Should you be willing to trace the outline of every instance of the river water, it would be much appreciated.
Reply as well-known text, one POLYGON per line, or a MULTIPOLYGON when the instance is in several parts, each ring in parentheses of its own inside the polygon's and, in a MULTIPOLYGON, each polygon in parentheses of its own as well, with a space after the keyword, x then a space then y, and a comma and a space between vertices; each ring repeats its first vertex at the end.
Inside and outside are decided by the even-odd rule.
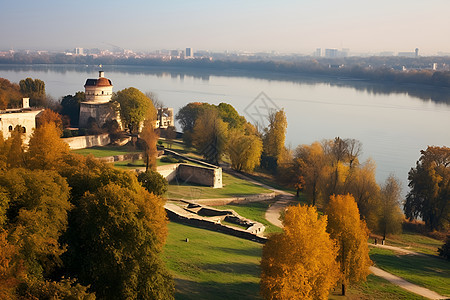
MULTIPOLYGON (((163 68, 116 66, 103 66, 105 76, 111 80, 116 91, 133 86, 144 92, 154 92, 166 106, 175 108, 175 114, 179 108, 190 102, 197 101, 217 104, 221 102, 229 103, 250 121, 265 125, 267 111, 273 108, 284 108, 288 121, 286 144, 293 148, 299 145, 336 137, 359 139, 363 145, 363 160, 370 158, 377 163, 377 181, 382 182, 392 173, 403 182, 403 194, 407 193, 407 173, 420 156, 420 151, 429 145, 450 146, 450 90, 425 87, 378 84, 344 78, 340 79, 320 77, 289 77, 281 74, 247 73, 234 70, 222 71, 210 70, 204 71, 169 68, 163 68)), ((99 68, 95 66, 70 66, 38 65, 30 66, 0 65, 0 76, 16 83, 27 77, 38 78, 45 82, 47 93, 56 99, 69 94, 84 90, 83 86, 87 78, 97 78, 99 68)))

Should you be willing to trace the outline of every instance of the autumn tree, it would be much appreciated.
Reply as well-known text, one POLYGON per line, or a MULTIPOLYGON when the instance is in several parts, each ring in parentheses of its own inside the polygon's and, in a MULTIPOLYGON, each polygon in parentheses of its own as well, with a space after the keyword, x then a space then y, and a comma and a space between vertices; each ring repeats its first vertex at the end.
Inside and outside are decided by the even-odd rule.
POLYGON ((2 110, 8 108, 13 108, 20 107, 22 103, 21 101, 22 99, 22 94, 21 94, 19 85, 15 83, 11 83, 8 79, 0 78, 0 110, 2 110))
POLYGON ((143 121, 147 118, 148 115, 152 114, 156 115, 156 111, 150 99, 144 94, 136 88, 131 87, 126 89, 116 92, 112 98, 113 101, 117 101, 120 105, 120 111, 121 119, 125 127, 129 129, 130 133, 137 134, 143 121))
POLYGON ((73 222, 69 232, 70 239, 68 251, 65 255, 65 260, 74 276, 78 277, 81 283, 89 284, 98 297, 104 299, 173 299, 173 281, 159 255, 162 249, 167 233, 167 222, 162 199, 145 191, 142 187, 136 190, 109 183, 94 192, 88 192, 81 197, 72 214, 73 222))
POLYGON ((329 290, 335 285, 339 277, 339 270, 336 260, 337 248, 326 231, 327 221, 327 216, 319 217, 315 207, 297 205, 288 208, 283 221, 283 233, 271 235, 263 248, 261 263, 261 292, 265 299, 328 299, 329 290))
POLYGON ((287 127, 287 119, 284 110, 270 112, 269 117, 269 124, 265 131, 263 141, 263 147, 264 155, 278 159, 284 147, 287 127))
POLYGON ((450 148, 446 147, 428 146, 427 150, 421 150, 421 156, 416 163, 416 167, 409 170, 408 177, 410 190, 407 195, 404 210, 407 218, 411 219, 421 218, 431 230, 439 229, 446 230, 449 228, 450 220, 450 148))
POLYGON ((49 123, 45 123, 38 128, 35 129, 30 139, 27 155, 27 163, 29 168, 34 169, 57 169, 62 162, 64 155, 68 154, 70 146, 60 139, 60 129, 56 127, 55 123, 51 122, 49 123))
POLYGON ((36 123, 37 127, 39 127, 47 123, 54 123, 57 129, 62 133, 63 127, 61 115, 57 113, 50 109, 46 109, 40 113, 37 117, 36 119, 36 123))
POLYGON ((339 249, 338 254, 336 259, 340 266, 341 274, 340 278, 342 283, 342 295, 345 295, 346 286, 350 283, 355 283, 365 279, 370 272, 369 269, 372 263, 369 257, 369 251, 367 243, 369 232, 365 223, 360 217, 358 207, 352 195, 332 195, 326 211, 328 218, 328 222, 327 229, 332 239, 336 240, 339 249))
MULTIPOLYGON (((380 210, 381 205, 380 200, 380 188, 376 181, 375 174, 376 166, 374 160, 368 159, 367 161, 352 168, 352 178, 350 186, 347 179, 346 182, 347 184, 344 189, 345 192, 352 194, 357 204, 361 218, 365 219, 367 225, 370 229, 375 231, 377 230, 381 213, 380 210)), ((342 176, 343 178, 350 175, 342 176)))
POLYGON ((8 200, 7 220, 4 227, 9 229, 8 240, 19 249, 20 256, 23 260, 28 277, 40 280, 49 275, 59 262, 59 258, 65 248, 59 242, 59 238, 66 228, 67 224, 67 214, 71 207, 69 200, 69 188, 65 180, 54 172, 38 170, 33 171, 17 168, 0 174, 0 185, 8 200))
POLYGON ((24 134, 23 130, 21 126, 17 125, 11 133, 11 137, 6 140, 4 147, 4 149, 6 156, 6 164, 7 168, 13 168, 24 167, 26 162, 25 157, 25 147, 23 143, 23 138, 24 134))
POLYGON ((404 216, 400 207, 401 203, 401 185, 399 180, 395 176, 391 174, 386 180, 384 184, 382 185, 380 193, 379 206, 379 212, 378 221, 377 232, 383 235, 383 240, 385 240, 387 234, 393 234, 401 232, 404 216))
POLYGON ((217 109, 211 106, 210 108, 204 109, 197 119, 193 130, 192 139, 193 144, 206 160, 214 164, 218 164, 226 149, 228 134, 227 124, 219 117, 217 109))
POLYGON ((321 143, 315 142, 310 145, 301 145, 295 150, 293 167, 296 180, 298 182, 297 187, 303 187, 309 201, 314 207, 320 196, 321 186, 326 173, 326 159, 321 143))
POLYGON ((234 170, 240 171, 251 172, 255 167, 259 165, 262 151, 262 141, 258 136, 254 135, 245 135, 243 131, 235 130, 230 133, 230 139, 229 137, 227 152, 231 160, 231 165, 234 170))
POLYGON ((145 120, 144 125, 141 131, 140 136, 141 139, 144 143, 144 158, 146 165, 146 171, 150 169, 156 170, 157 147, 156 145, 159 137, 154 127, 154 120, 145 120))
POLYGON ((46 106, 46 101, 45 84, 42 80, 38 79, 27 78, 22 80, 19 83, 20 88, 20 92, 26 97, 30 97, 30 105, 33 106, 46 106))

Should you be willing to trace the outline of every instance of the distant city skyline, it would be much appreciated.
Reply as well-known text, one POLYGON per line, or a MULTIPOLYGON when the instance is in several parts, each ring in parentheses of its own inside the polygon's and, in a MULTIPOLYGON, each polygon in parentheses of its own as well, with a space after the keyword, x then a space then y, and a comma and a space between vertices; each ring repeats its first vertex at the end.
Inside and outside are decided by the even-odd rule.
POLYGON ((447 15, 450 10, 450 0, 406 0, 366 2, 353 0, 289 1, 235 1, 217 2, 201 0, 181 1, 96 1, 92 2, 84 0, 70 2, 45 0, 39 1, 0 1, 0 26, 4 29, 0 35, 0 50, 16 49, 45 50, 64 50, 78 48, 101 48, 116 47, 141 51, 150 51, 160 49, 184 49, 208 50, 217 52, 242 50, 268 52, 314 54, 317 48, 326 49, 349 49, 351 53, 414 52, 415 48, 420 48, 420 55, 434 55, 440 52, 450 53, 450 19, 447 15))

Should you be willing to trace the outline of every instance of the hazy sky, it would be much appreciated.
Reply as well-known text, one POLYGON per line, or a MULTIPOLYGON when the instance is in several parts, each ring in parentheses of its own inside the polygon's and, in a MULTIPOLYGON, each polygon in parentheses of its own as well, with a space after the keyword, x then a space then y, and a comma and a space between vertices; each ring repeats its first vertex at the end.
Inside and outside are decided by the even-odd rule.
POLYGON ((247 0, 209 1, 198 0, 184 1, 150 1, 146 0, 98 1, 77 0, 73 1, 25 0, 0 0, 0 50, 15 49, 31 49, 62 50, 76 47, 91 48, 110 48, 110 44, 132 50, 178 49, 191 48, 217 51, 228 50, 268 51, 310 53, 316 48, 350 48, 351 52, 412 51, 417 47, 423 55, 450 51, 450 0, 379 0, 375 1, 353 0, 341 0, 251 1, 247 0))

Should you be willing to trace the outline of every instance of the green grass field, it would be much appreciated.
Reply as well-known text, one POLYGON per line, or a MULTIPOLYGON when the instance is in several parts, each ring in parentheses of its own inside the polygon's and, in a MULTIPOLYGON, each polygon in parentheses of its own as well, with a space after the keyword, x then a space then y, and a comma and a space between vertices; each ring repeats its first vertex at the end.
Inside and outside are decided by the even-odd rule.
MULTIPOLYGON (((262 299, 259 295, 259 267, 262 245, 254 242, 215 232, 171 222, 169 226, 169 234, 164 252, 164 259, 176 282, 175 299, 262 299), (184 242, 187 237, 190 242, 184 242)), ((329 299, 337 300, 344 299, 387 299, 391 300, 410 299, 414 300, 423 298, 408 292, 376 276, 369 275, 366 282, 350 286, 347 291, 347 297, 339 296, 339 288, 330 294, 329 299)))
POLYGON ((223 173, 223 181, 224 187, 222 188, 216 189, 209 187, 197 185, 193 185, 192 183, 187 184, 183 182, 171 182, 169 185, 169 189, 167 195, 168 198, 181 199, 186 199, 190 200, 195 199, 227 198, 231 197, 253 195, 263 193, 270 193, 271 191, 241 179, 235 177, 225 173, 223 173))
POLYGON ((260 299, 259 294, 259 262, 261 255, 262 244, 207 230, 192 227, 171 222, 169 226, 169 234, 164 252, 164 256, 167 266, 174 276, 176 284, 176 299, 260 299), (190 242, 184 242, 187 237, 190 242))
POLYGON ((387 244, 390 245, 407 249, 416 252, 432 255, 438 255, 437 249, 442 246, 444 242, 439 240, 435 239, 413 232, 404 231, 402 234, 394 235, 386 238, 387 244))
POLYGON ((367 282, 362 282, 357 285, 352 285, 348 288, 347 293, 347 297, 337 296, 338 289, 328 298, 333 299, 372 299, 376 300, 380 299, 399 300, 407 299, 410 300, 414 300, 427 299, 407 291, 394 285, 388 281, 379 277, 375 276, 371 274, 367 278, 367 282))
POLYGON ((93 154, 96 157, 106 157, 110 156, 121 155, 129 153, 138 153, 142 152, 142 151, 135 149, 133 146, 127 145, 123 146, 105 146, 99 147, 99 146, 88 148, 76 150, 72 150, 72 152, 83 155, 93 154))
POLYGON ((236 212, 243 217, 262 223, 266 228, 264 232, 267 234, 275 232, 281 232, 282 229, 272 224, 265 219, 265 213, 268 208, 274 201, 265 201, 263 202, 255 202, 240 204, 234 204, 222 206, 215 206, 215 208, 222 209, 232 209, 236 212))
POLYGON ((406 280, 434 291, 442 295, 450 297, 450 262, 446 260, 437 257, 426 255, 422 256, 416 255, 399 255, 390 250, 377 248, 372 248, 370 251, 370 257, 375 262, 376 266, 386 271, 405 279, 406 280))

